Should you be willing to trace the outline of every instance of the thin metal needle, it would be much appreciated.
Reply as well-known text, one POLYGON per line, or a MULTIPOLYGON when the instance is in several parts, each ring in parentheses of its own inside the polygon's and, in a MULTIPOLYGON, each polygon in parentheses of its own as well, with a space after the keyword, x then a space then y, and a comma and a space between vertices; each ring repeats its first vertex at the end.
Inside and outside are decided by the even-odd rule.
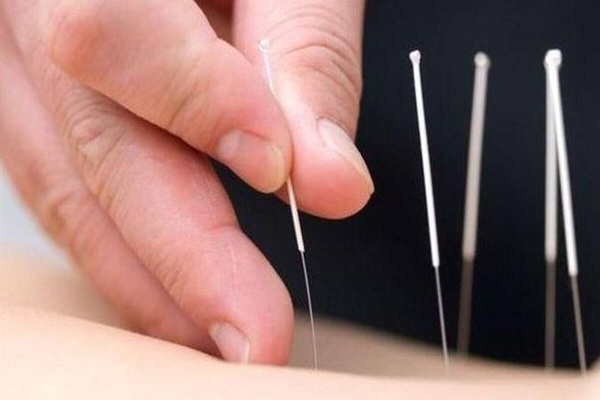
POLYGON ((545 365, 547 370, 554 370, 555 362, 556 304, 556 275, 558 216, 557 162, 556 147, 556 137, 554 123, 553 105, 550 86, 550 76, 547 72, 546 77, 546 142, 545 215, 545 247, 546 281, 545 306, 546 310, 545 319, 545 365))
POLYGON ((476 54, 474 61, 475 65, 475 77, 469 149, 463 232, 462 255, 462 266, 457 349, 459 353, 467 354, 469 350, 472 312, 473 272, 476 252, 480 185, 482 151, 484 130, 488 74, 490 66, 490 61, 487 55, 481 52, 476 54))
POLYGON ((419 51, 414 51, 409 55, 413 66, 413 70, 416 100, 423 168, 426 198, 432 264, 435 270, 439 317, 445 366, 448 368, 449 362, 445 325, 442 294, 439 273, 440 262, 438 236, 437 231, 435 210, 429 150, 427 136, 422 87, 420 68, 420 63, 421 55, 419 51))
POLYGON ((445 317, 444 312, 442 292, 439 268, 435 268, 435 277, 437 294, 437 298, 439 319, 441 331, 442 342, 445 367, 448 368, 449 359, 448 352, 446 331, 445 324, 445 317))
POLYGON ((565 133, 564 120, 560 87, 559 69, 562 63, 562 53, 558 50, 551 50, 546 54, 545 64, 546 70, 549 75, 550 92, 552 99, 558 161, 559 179, 566 244, 568 269, 572 284, 572 291, 579 362, 581 371, 584 375, 587 370, 585 355, 584 338, 577 280, 578 272, 578 262, 575 235, 571 187, 565 133))
MULTIPOLYGON (((308 271, 305 258, 305 249, 296 198, 295 193, 291 179, 287 179, 286 186, 288 193, 293 224, 298 249, 300 253, 302 264, 305 282, 312 336, 313 358, 313 365, 314 369, 318 369, 317 345, 316 340, 316 333, 309 280, 308 271)), ((272 93, 276 98, 276 94, 269 55, 269 44, 268 40, 264 39, 259 42, 259 49, 262 55, 267 83, 272 93)))
POLYGON ((318 370, 318 359, 316 343, 316 335, 312 304, 311 293, 309 282, 308 270, 306 264, 305 256, 304 252, 300 252, 301 256, 306 289, 307 299, 308 303, 310 320, 311 324, 311 330, 313 346, 313 358, 314 368, 318 370))
POLYGON ((580 365, 580 369, 584 375, 587 371, 587 365, 585 355, 585 343, 584 339, 582 317, 580 301, 580 297, 577 276, 571 276, 572 295, 576 329, 576 335, 578 352, 578 356, 580 365))

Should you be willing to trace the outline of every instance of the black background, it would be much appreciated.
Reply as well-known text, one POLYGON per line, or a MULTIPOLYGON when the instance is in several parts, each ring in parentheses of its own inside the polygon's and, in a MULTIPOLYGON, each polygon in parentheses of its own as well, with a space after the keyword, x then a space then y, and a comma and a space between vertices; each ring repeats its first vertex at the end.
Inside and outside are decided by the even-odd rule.
MULTIPOLYGON (((593 2, 524 0, 502 1, 424 1, 372 0, 368 2, 365 35, 365 90, 357 143, 374 176, 376 191, 369 205, 358 216, 339 222, 302 216, 316 312, 358 322, 412 338, 440 343, 433 271, 429 264, 430 258, 413 85, 409 52, 418 48, 423 53, 422 70, 442 259, 442 276, 450 344, 456 342, 465 171, 473 80, 473 54, 485 50, 492 58, 483 162, 479 240, 475 274, 472 352, 504 360, 542 364, 544 349, 544 246, 545 79, 543 61, 547 48, 562 48, 564 57, 561 73, 580 263, 580 282, 588 362, 596 358, 600 349, 600 250, 596 245, 600 240, 600 94, 599 15, 593 2)), ((290 289, 296 305, 305 308, 305 293, 288 208, 277 200, 250 192, 228 173, 223 172, 244 228, 270 259, 290 289)), ((564 366, 577 366, 572 307, 562 237, 557 292, 557 362, 564 366)))

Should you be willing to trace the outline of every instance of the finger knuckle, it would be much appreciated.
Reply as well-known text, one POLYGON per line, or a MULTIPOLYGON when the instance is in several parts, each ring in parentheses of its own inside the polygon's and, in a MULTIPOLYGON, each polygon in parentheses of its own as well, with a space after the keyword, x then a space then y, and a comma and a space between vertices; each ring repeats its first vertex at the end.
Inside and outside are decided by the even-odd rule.
MULTIPOLYGON (((200 127, 199 123, 202 119, 203 101, 203 95, 204 91, 198 86, 202 79, 196 79, 197 75, 193 72, 184 70, 180 71, 174 79, 171 79, 168 85, 163 92, 164 98, 169 100, 161 109, 164 116, 158 118, 159 121, 165 121, 165 128, 170 132, 180 135, 185 139, 189 140, 189 132, 200 127)), ((197 140, 203 138, 194 138, 197 140)))
POLYGON ((187 61, 181 63, 172 70, 176 71, 170 79, 165 81, 161 98, 165 100, 157 107, 161 115, 156 118, 166 130, 175 134, 201 148, 207 147, 210 138, 205 135, 198 135, 198 131, 205 132, 213 130, 212 122, 214 113, 207 112, 211 106, 206 100, 211 88, 207 87, 212 83, 203 74, 205 63, 211 62, 207 49, 211 45, 201 49, 193 46, 188 50, 188 56, 176 57, 187 61))
POLYGON ((183 249, 179 246, 164 246, 158 249, 155 260, 152 264, 154 270, 154 274, 166 291, 174 300, 177 304, 181 305, 185 300, 184 289, 191 257, 190 250, 183 249))
POLYGON ((78 255, 90 248, 91 238, 95 228, 89 226, 89 218, 95 207, 95 201, 80 182, 74 179, 57 181, 48 180, 42 193, 34 204, 34 208, 43 227, 59 244, 67 248, 71 254, 78 255))
MULTIPOLYGON (((103 105, 92 102, 81 101, 65 119, 64 134, 69 145, 78 162, 93 193, 97 195, 103 199, 103 205, 109 210, 116 194, 113 188, 117 185, 112 185, 112 190, 108 190, 108 184, 116 181, 121 168, 124 147, 121 143, 125 136, 125 129, 119 122, 117 110, 107 110, 103 105)), ((129 160, 127 165, 131 165, 136 160, 129 160)))
POLYGON ((357 107, 360 101, 363 85, 362 81, 360 47, 347 37, 348 23, 339 16, 335 11, 324 5, 315 5, 308 7, 299 6, 291 8, 291 13, 286 20, 271 29, 270 36, 287 44, 281 55, 285 68, 296 72, 299 77, 309 75, 317 81, 324 83, 328 90, 333 89, 333 93, 345 106, 353 109, 357 107))
POLYGON ((98 13, 95 6, 96 0, 87 2, 58 2, 50 16, 46 31, 46 40, 51 56, 66 70, 73 75, 80 75, 84 74, 94 51, 101 36, 101 28, 98 17, 98 13))
POLYGON ((235 227, 229 224, 219 224, 212 227, 206 227, 198 239, 196 246, 192 247, 180 244, 173 244, 166 246, 153 246, 158 249, 153 261, 149 263, 156 277, 176 303, 191 316, 200 321, 207 312, 214 311, 221 307, 223 297, 229 296, 236 291, 236 267, 235 250, 228 239, 235 227), (218 266, 228 268, 230 272, 210 270, 218 266), (223 262, 225 256, 228 262, 223 262))

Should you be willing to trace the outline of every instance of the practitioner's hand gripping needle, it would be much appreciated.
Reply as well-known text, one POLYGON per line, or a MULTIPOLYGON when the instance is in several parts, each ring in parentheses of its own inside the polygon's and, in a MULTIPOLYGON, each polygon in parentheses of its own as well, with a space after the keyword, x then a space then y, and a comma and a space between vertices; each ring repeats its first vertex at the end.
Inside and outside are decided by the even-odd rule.
MULTIPOLYGON (((316 338, 315 326, 308 272, 305 256, 305 249, 295 194, 292 182, 289 177, 286 184, 289 199, 290 207, 298 250, 300 252, 305 282, 311 328, 313 353, 313 363, 314 369, 318 369, 318 362, 316 338)), ((263 58, 266 79, 272 93, 276 98, 276 94, 270 61, 269 52, 269 44, 268 40, 264 39, 259 42, 259 49, 263 58)))

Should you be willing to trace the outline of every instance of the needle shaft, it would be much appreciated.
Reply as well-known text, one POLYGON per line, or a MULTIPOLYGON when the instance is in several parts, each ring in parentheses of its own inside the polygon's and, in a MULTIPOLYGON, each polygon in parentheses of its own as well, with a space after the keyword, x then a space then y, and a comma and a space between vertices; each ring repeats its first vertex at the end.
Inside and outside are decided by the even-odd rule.
POLYGON ((466 355, 469 350, 472 313, 472 300, 473 286, 474 264, 472 260, 468 260, 463 257, 461 277, 459 313, 458 322, 458 334, 457 349, 459 353, 466 355))
POLYGON ((546 262, 546 294, 545 301, 546 305, 545 328, 545 365, 548 370, 552 370, 555 365, 555 329, 556 318, 555 314, 556 294, 556 264, 552 262, 546 262))
POLYGON ((490 62, 488 56, 483 53, 478 53, 475 57, 475 79, 473 93, 473 101, 468 160, 463 231, 462 256, 463 262, 459 312, 458 337, 458 351, 464 354, 468 353, 470 338, 470 332, 472 313, 472 299, 474 264, 476 252, 478 221, 481 168, 488 77, 490 62))
POLYGON ((439 272, 440 260, 434 198, 431 171, 431 167, 427 135, 420 67, 420 52, 415 51, 410 54, 410 59, 413 65, 413 71, 418 120, 423 170, 426 198, 431 255, 432 263, 435 270, 435 277, 436 283, 441 335, 443 350, 444 361, 447 368, 449 362, 448 357, 446 333, 442 294, 439 272))
POLYGON ((582 374, 587 370, 585 355, 584 338, 577 280, 578 272, 578 264, 575 234, 571 187, 566 142, 564 120, 560 87, 559 69, 562 62, 562 53, 558 50, 552 50, 547 53, 545 64, 547 70, 552 101, 552 110, 556 140, 560 189, 567 253, 568 272, 572 282, 572 291, 579 361, 582 374))
MULTIPOLYGON (((305 257, 305 248, 299 215, 294 188, 291 179, 288 179, 286 184, 289 200, 292 219, 298 250, 301 256, 302 265, 305 283, 312 337, 313 363, 313 368, 317 369, 318 365, 316 333, 311 294, 309 282, 308 270, 305 257)), ((269 55, 269 45, 268 40, 261 40, 259 44, 259 49, 262 55, 267 83, 272 94, 276 97, 276 93, 269 55)))
POLYGON ((305 254, 304 252, 300 252, 301 256, 304 276, 305 282, 308 305, 312 339, 313 346, 313 361, 314 369, 318 369, 318 357, 316 343, 316 336, 314 316, 313 312, 312 303, 311 293, 309 281, 308 270, 306 265, 305 254))
POLYGON ((546 266, 545 323, 545 365, 548 370, 553 370, 555 363, 556 299, 556 264, 557 254, 558 208, 557 173, 556 136, 554 122, 553 103, 551 93, 550 74, 546 74, 546 154, 545 203, 545 260, 546 266))
POLYGON ((438 310, 441 332, 443 351, 444 362, 447 370, 449 363, 449 356, 448 352, 446 332, 445 325, 445 319, 444 312, 442 291, 440 279, 439 268, 435 268, 435 276, 437 295, 438 310))
POLYGON ((571 278, 572 294, 574 313, 576 329, 576 335, 580 370, 585 374, 587 370, 587 364, 585 356, 585 347, 583 329, 581 308, 580 301, 580 297, 578 284, 577 277, 573 276, 571 278))

